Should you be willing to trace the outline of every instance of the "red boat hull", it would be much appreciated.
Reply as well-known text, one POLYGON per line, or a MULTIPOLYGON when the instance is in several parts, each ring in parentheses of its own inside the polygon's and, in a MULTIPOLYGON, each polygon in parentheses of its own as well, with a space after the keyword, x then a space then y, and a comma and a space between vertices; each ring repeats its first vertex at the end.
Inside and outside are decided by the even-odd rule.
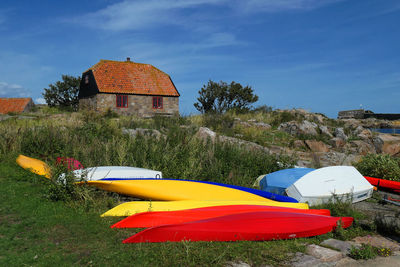
POLYGON ((341 220, 343 228, 349 227, 353 223, 353 218, 349 217, 334 217, 319 215, 293 213, 287 212, 265 211, 263 212, 255 212, 236 214, 203 220, 179 224, 169 225, 165 225, 149 228, 130 237, 122 242, 125 243, 162 242, 197 241, 259 241, 297 238, 314 236, 328 233, 336 228, 339 220, 341 220))
POLYGON ((370 184, 381 188, 388 189, 392 190, 396 192, 400 192, 400 182, 388 180, 377 178, 372 177, 364 176, 368 181, 370 184))
POLYGON ((141 228, 152 227, 167 224, 176 224, 218 217, 227 215, 252 212, 261 211, 269 211, 290 212, 321 215, 330 215, 330 211, 327 209, 299 209, 269 206, 247 205, 232 205, 230 206, 219 206, 173 211, 147 212, 139 213, 128 217, 111 226, 111 228, 141 228))

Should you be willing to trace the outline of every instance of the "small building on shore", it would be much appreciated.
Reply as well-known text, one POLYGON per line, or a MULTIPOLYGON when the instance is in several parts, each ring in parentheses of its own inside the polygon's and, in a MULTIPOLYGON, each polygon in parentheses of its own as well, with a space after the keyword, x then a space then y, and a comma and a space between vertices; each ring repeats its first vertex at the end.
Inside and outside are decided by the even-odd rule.
POLYGON ((126 61, 101 60, 82 74, 79 92, 79 110, 88 109, 103 112, 111 110, 120 114, 132 114, 140 116, 149 117, 156 115, 179 115, 179 93, 176 88, 169 75, 149 64, 136 63, 127 58, 126 61))
POLYGON ((32 99, 33 98, 0 98, 0 114, 16 113, 20 113, 27 112, 31 111, 35 105, 32 99))

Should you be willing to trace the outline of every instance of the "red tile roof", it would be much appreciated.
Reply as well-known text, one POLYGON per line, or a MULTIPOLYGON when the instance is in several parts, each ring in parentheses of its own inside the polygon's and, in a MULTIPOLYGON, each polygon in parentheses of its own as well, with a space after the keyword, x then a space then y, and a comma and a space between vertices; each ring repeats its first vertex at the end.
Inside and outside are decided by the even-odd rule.
POLYGON ((26 107, 32 99, 30 98, 0 98, 0 114, 6 114, 10 112, 20 113, 24 111, 26 107))
POLYGON ((92 70, 94 76, 100 93, 122 93, 133 94, 150 95, 173 96, 180 96, 169 75, 149 64, 136 63, 131 61, 123 61, 99 60, 101 61, 88 70, 92 70))

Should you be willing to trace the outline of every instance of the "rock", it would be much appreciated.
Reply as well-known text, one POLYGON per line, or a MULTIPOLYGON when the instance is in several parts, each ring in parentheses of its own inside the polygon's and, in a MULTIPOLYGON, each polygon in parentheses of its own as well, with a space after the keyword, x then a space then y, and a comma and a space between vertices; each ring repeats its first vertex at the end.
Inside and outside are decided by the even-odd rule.
POLYGON ((331 139, 333 136, 330 132, 327 126, 323 125, 320 125, 318 126, 322 134, 329 136, 331 139))
POLYGON ((371 131, 367 129, 365 129, 362 131, 358 134, 357 133, 357 137, 358 137, 363 140, 368 140, 372 139, 373 136, 371 131))
POLYGON ((157 138, 158 139, 162 137, 165 137, 165 135, 161 134, 158 130, 152 129, 142 129, 144 128, 129 129, 123 128, 122 131, 122 133, 127 134, 133 137, 135 137, 139 134, 144 136, 148 136, 157 138))
POLYGON ((208 128, 204 127, 200 127, 197 133, 196 132, 196 137, 204 141, 207 141, 209 139, 213 142, 215 142, 217 134, 215 132, 208 128))
POLYGON ((228 143, 235 144, 239 146, 243 146, 250 150, 255 150, 262 151, 268 153, 271 151, 266 147, 259 145, 255 143, 243 140, 238 138, 230 137, 222 135, 218 135, 214 132, 208 128, 204 127, 200 127, 198 131, 195 135, 198 138, 206 142, 209 138, 213 143, 217 140, 224 143, 228 143))
POLYGON ((344 257, 346 258, 343 258, 336 262, 334 266, 352 266, 357 264, 358 262, 355 260, 349 257, 344 257))
POLYGON ((339 149, 344 147, 346 143, 343 139, 336 137, 332 138, 329 142, 329 143, 332 147, 337 148, 339 149))
POLYGON ((318 125, 312 122, 310 122, 306 120, 304 120, 299 126, 299 128, 302 134, 308 135, 312 135, 314 136, 318 135, 317 131, 318 125))
POLYGON ((346 141, 348 138, 344 132, 343 128, 339 127, 340 128, 336 128, 335 131, 334 135, 338 138, 342 139, 346 141))
POLYGON ((258 128, 260 128, 264 130, 269 130, 273 127, 272 126, 266 123, 260 122, 255 123, 253 124, 258 128))
POLYGON ((296 135, 298 134, 300 130, 299 131, 299 126, 297 122, 295 121, 291 121, 289 122, 285 122, 280 124, 278 128, 278 130, 286 132, 290 134, 291 135, 296 135))
POLYGON ((356 148, 355 152, 361 155, 364 155, 372 153, 375 154, 376 152, 375 147, 372 145, 363 141, 360 140, 350 141, 350 145, 354 146, 356 148))
POLYGON ((292 135, 297 135, 302 134, 307 135, 311 135, 315 136, 318 135, 317 129, 318 125, 314 123, 305 120, 300 124, 295 121, 285 122, 280 124, 278 128, 278 130, 284 131, 292 135))
POLYGON ((331 239, 324 240, 321 244, 321 245, 330 247, 338 250, 345 254, 345 255, 349 253, 352 246, 352 244, 351 243, 335 239, 329 238, 331 239))
POLYGON ((382 133, 373 139, 373 141, 374 145, 377 152, 380 153, 385 153, 390 155, 395 156, 400 154, 400 136, 393 135, 389 134, 382 134, 382 133))
POLYGON ((228 262, 226 265, 226 267, 250 267, 250 265, 244 262, 240 261, 238 262, 228 262))
POLYGON ((294 147, 297 148, 305 148, 306 146, 305 142, 302 140, 295 140, 293 144, 294 147))
POLYGON ((338 165, 351 166, 353 162, 357 162, 360 161, 361 157, 360 155, 349 154, 331 151, 327 153, 321 153, 321 155, 319 155, 320 162, 322 166, 322 167, 327 166, 334 166, 338 165))
POLYGON ((291 262, 291 266, 296 267, 302 267, 315 266, 321 263, 321 261, 314 257, 303 253, 298 252, 292 260, 291 262))
POLYGON ((353 239, 354 242, 360 244, 369 244, 372 246, 380 248, 389 248, 393 251, 398 251, 400 250, 400 246, 399 244, 385 238, 381 236, 377 235, 372 236, 368 235, 368 236, 361 237, 357 237, 353 239))
POLYGON ((308 254, 320 260, 320 261, 327 262, 337 261, 343 258, 343 254, 342 253, 337 251, 312 244, 312 245, 307 246, 306 250, 307 254, 308 254))
POLYGON ((312 140, 305 140, 305 143, 310 150, 314 152, 329 152, 329 149, 327 145, 320 141, 312 140))

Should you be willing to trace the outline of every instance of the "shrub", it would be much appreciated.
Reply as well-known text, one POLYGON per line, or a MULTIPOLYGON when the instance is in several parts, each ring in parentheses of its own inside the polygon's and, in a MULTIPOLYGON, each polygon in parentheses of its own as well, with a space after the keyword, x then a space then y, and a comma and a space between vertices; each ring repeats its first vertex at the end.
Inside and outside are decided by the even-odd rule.
POLYGON ((356 163, 355 166, 363 175, 368 176, 391 180, 396 181, 400 181, 400 159, 398 159, 386 154, 368 154, 362 158, 360 162, 356 163))
POLYGON ((377 258, 375 257, 379 254, 377 254, 376 248, 370 245, 362 244, 360 248, 352 246, 350 250, 349 256, 354 259, 357 260, 365 260, 377 258))

